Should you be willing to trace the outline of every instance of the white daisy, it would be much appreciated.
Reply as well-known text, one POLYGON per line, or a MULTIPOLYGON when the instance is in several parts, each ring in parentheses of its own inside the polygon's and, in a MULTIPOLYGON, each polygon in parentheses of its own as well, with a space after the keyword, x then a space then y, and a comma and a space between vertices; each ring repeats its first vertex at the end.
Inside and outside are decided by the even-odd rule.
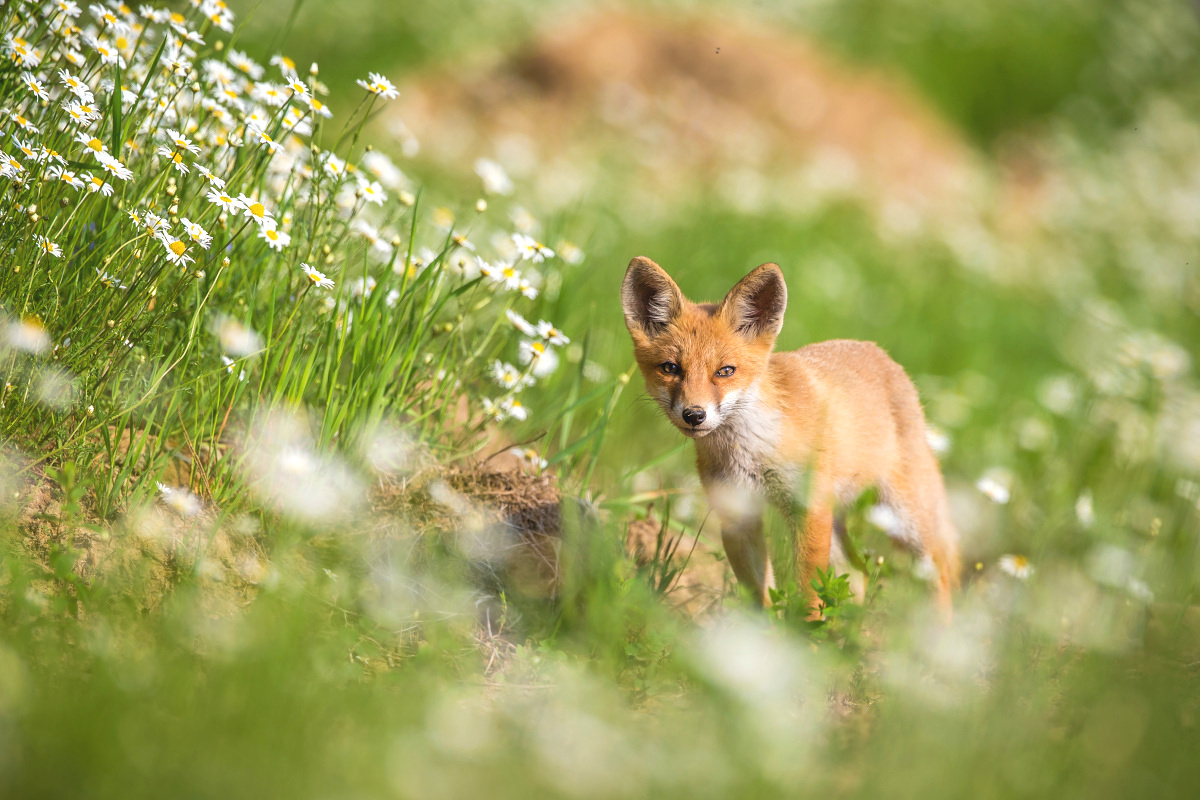
POLYGON ((325 275, 310 265, 303 262, 299 265, 311 283, 318 288, 324 288, 328 289, 334 287, 334 282, 325 275))

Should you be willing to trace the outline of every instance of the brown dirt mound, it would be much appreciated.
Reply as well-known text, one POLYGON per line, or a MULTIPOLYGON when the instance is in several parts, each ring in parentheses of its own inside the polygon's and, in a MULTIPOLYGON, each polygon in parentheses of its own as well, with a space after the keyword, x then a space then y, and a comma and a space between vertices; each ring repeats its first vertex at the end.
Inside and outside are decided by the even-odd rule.
POLYGON ((571 202, 607 176, 619 175, 632 219, 642 219, 664 193, 681 197, 697 189, 715 189, 750 211, 769 203, 804 209, 828 192, 856 195, 897 224, 917 224, 921 215, 960 204, 973 172, 971 149, 898 81, 847 67, 794 33, 765 29, 744 20, 700 16, 683 20, 645 14, 603 12, 544 30, 521 50, 494 63, 429 75, 406 88, 397 110, 433 159, 457 167, 477 155, 493 155, 516 176, 531 179, 540 203, 571 202))

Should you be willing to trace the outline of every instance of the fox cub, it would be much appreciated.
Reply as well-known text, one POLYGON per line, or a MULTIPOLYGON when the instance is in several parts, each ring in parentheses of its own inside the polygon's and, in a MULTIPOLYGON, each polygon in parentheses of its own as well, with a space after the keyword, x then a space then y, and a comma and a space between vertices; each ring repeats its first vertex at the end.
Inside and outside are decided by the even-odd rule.
POLYGON ((639 256, 630 262, 621 290, 624 315, 648 392, 682 434, 695 440, 698 471, 710 501, 721 522, 722 542, 735 575, 759 603, 768 604, 773 575, 762 527, 762 502, 773 502, 794 526, 796 576, 816 615, 820 613, 811 584, 817 570, 845 557, 833 529, 844 530, 836 508, 872 486, 896 517, 891 536, 933 562, 939 607, 948 615, 959 575, 958 539, 948 515, 945 489, 937 460, 927 443, 925 420, 916 389, 902 368, 874 343, 844 340, 815 343, 792 352, 772 352, 783 323, 787 294, 783 273, 775 263, 762 264, 737 283, 719 304, 689 302, 669 275, 652 260, 639 256))

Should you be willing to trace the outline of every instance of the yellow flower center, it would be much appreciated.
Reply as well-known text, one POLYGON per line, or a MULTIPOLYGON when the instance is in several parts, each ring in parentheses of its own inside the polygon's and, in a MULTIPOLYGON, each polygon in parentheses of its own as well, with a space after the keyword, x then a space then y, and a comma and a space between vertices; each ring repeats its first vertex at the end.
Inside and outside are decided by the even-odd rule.
POLYGON ((274 230, 268 230, 266 233, 266 237, 274 241, 278 239, 278 233, 274 230))
POLYGON ((91 179, 93 183, 97 186, 103 186, 104 181, 101 179, 94 176, 91 179))
POLYGON ((177 152, 173 154, 172 159, 175 163, 181 163, 183 159, 180 153, 177 152))
POLYGON ((87 146, 93 150, 98 152, 102 150, 103 146, 102 142, 97 138, 93 138, 87 142, 87 146))
POLYGON ((256 217, 262 217, 265 213, 265 209, 262 203, 256 202, 249 206, 249 210, 252 215, 256 217))
POLYGON ((177 12, 173 12, 171 15, 171 21, 177 24, 183 24, 185 21, 185 17, 177 12))
POLYGON ((128 41, 124 36, 117 38, 115 44, 118 49, 126 49, 128 46, 128 41))
POLYGON ((176 241, 169 244, 169 249, 177 256, 182 256, 186 249, 185 245, 180 241, 176 241))
POLYGON ((516 271, 511 267, 506 267, 503 271, 503 275, 507 278, 513 277, 516 271))
POLYGON ((281 61, 288 69, 293 70, 295 69, 295 62, 291 59, 285 56, 281 56, 281 61))
POLYGON ((545 352, 545 346, 540 342, 534 342, 532 345, 532 349, 536 351, 539 355, 545 352))

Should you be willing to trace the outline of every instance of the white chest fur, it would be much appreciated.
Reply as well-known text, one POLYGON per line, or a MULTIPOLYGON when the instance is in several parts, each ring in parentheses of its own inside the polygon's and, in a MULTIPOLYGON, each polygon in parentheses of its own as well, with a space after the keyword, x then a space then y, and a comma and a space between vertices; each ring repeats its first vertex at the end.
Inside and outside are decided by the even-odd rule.
POLYGON ((705 476, 707 480, 737 484, 760 484, 765 470, 779 468, 776 457, 779 448, 780 412, 762 403, 755 388, 727 395, 720 405, 721 425, 709 435, 696 441, 697 451, 712 474, 705 476))

